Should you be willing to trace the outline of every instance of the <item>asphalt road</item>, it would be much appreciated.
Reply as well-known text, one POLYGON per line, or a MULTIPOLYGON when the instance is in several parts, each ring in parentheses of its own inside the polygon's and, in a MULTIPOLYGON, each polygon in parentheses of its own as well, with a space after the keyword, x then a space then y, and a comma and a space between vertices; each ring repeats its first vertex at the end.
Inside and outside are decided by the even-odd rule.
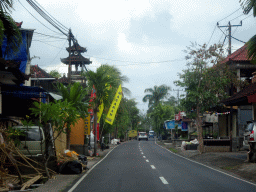
POLYGON ((153 139, 149 141, 130 141, 118 146, 83 179, 77 186, 69 191, 80 192, 99 192, 103 191, 105 192, 148 191, 160 192, 171 191, 208 191, 221 191, 225 192, 230 191, 256 191, 256 185, 243 181, 202 165, 188 160, 176 155, 157 145, 153 139))

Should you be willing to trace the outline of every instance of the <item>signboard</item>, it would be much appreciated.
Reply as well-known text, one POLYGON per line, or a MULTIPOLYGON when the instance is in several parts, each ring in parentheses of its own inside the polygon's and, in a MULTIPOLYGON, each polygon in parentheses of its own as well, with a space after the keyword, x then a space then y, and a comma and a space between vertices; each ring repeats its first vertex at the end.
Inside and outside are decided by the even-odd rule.
POLYGON ((184 131, 188 131, 188 123, 186 122, 182 122, 182 126, 181 130, 184 131))
POLYGON ((175 121, 174 120, 166 122, 166 129, 174 129, 175 127, 175 121))
POLYGON ((175 120, 178 121, 180 120, 180 114, 175 114, 175 120))
POLYGON ((182 124, 180 123, 182 122, 178 123, 178 129, 182 129, 182 124))
POLYGON ((85 119, 85 130, 84 131, 85 135, 90 135, 90 116, 87 116, 85 119))

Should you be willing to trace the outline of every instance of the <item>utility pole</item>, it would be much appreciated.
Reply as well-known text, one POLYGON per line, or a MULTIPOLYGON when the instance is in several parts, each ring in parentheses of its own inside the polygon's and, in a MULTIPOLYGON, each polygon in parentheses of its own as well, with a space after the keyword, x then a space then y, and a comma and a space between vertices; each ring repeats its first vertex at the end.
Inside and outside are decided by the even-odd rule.
POLYGON ((178 102, 178 106, 179 104, 179 91, 183 91, 183 89, 176 89, 178 90, 173 89, 173 91, 177 91, 178 93, 177 92, 178 102))
MULTIPOLYGON (((217 23, 217 26, 220 27, 228 27, 229 35, 228 34, 229 38, 229 44, 228 55, 231 55, 231 36, 232 38, 231 33, 231 27, 237 27, 242 26, 242 22, 241 20, 240 25, 232 25, 231 26, 230 21, 227 26, 219 26, 219 23, 217 23)), ((233 121, 233 106, 231 106, 230 111, 230 150, 232 153, 232 137, 233 121)), ((231 81, 231 89, 230 94, 232 97, 233 93, 233 84, 231 81)))
POLYGON ((219 24, 217 21, 217 25, 219 28, 224 27, 228 27, 229 35, 228 34, 229 40, 229 44, 228 55, 232 54, 231 53, 231 36, 232 38, 231 33, 231 27, 237 27, 242 26, 242 22, 241 20, 240 25, 232 25, 231 26, 230 21, 227 26, 219 26, 219 24))
POLYGON ((68 74, 68 82, 70 85, 71 81, 71 36, 72 32, 71 34, 71 29, 69 29, 68 37, 69 45, 69 59, 68 74))

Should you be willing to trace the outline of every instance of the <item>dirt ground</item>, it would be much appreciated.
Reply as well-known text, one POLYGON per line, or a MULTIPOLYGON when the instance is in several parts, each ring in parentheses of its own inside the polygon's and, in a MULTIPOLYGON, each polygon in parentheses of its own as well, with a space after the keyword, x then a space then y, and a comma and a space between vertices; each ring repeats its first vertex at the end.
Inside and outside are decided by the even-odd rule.
POLYGON ((251 163, 247 162, 247 155, 248 151, 230 152, 209 152, 201 154, 196 150, 184 150, 186 151, 181 150, 181 147, 174 147, 170 145, 166 145, 162 142, 158 142, 158 145, 159 144, 174 152, 178 154, 196 161, 223 171, 256 183, 256 163, 251 163))

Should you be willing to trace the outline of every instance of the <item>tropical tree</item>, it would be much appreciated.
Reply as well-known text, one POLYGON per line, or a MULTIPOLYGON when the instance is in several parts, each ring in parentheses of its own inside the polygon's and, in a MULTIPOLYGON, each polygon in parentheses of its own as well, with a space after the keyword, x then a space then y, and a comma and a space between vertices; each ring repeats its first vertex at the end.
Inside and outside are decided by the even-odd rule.
POLYGON ((53 70, 49 72, 50 75, 58 79, 59 77, 60 79, 61 75, 57 70, 53 70))
POLYGON ((203 151, 202 124, 201 115, 203 112, 208 110, 212 107, 219 105, 219 101, 229 96, 226 89, 231 83, 235 85, 239 83, 234 73, 229 69, 227 65, 218 63, 223 59, 222 55, 223 51, 221 45, 216 45, 210 46, 207 50, 206 44, 202 45, 193 44, 187 48, 188 57, 187 55, 189 69, 183 70, 183 74, 179 74, 180 80, 176 81, 175 84, 181 87, 186 88, 186 98, 181 99, 181 103, 189 113, 193 108, 196 112, 196 122, 198 134, 199 146, 199 150, 201 154, 203 151))
MULTIPOLYGON (((242 0, 238 1, 240 2, 243 9, 244 14, 249 14, 253 9, 253 16, 256 17, 256 1, 254 0, 242 0)), ((247 43, 246 42, 248 53, 248 58, 251 58, 252 61, 253 59, 255 63, 256 57, 256 36, 255 34, 252 38, 251 37, 247 43)))
POLYGON ((12 18, 10 14, 12 9, 13 9, 13 1, 11 0, 1 0, 0 3, 0 45, 2 46, 4 38, 5 36, 6 38, 6 42, 7 46, 4 54, 3 56, 2 49, 0 49, 0 57, 4 57, 6 55, 10 55, 14 50, 14 52, 18 51, 19 45, 20 45, 22 41, 21 34, 16 24, 12 18))
MULTIPOLYGON (((96 130, 97 122, 97 112, 99 111, 99 107, 102 102, 104 106, 109 106, 111 101, 110 102, 109 96, 114 94, 111 94, 116 91, 118 86, 119 86, 121 81, 120 80, 118 76, 112 75, 109 71, 105 69, 106 65, 105 67, 104 65, 98 68, 97 68, 96 72, 92 71, 88 71, 88 72, 84 74, 88 80, 88 89, 91 90, 95 89, 96 95, 91 104, 91 108, 93 109, 94 119, 93 123, 94 131, 95 129, 96 130)), ((97 151, 97 132, 95 131, 94 142, 94 155, 96 155, 97 151)))
POLYGON ((149 109, 153 107, 158 105, 162 99, 163 100, 168 94, 168 92, 170 89, 171 88, 165 85, 161 85, 159 86, 154 86, 154 88, 148 88, 144 90, 145 93, 149 93, 144 96, 142 100, 144 101, 142 102, 147 102, 148 100, 149 104, 148 105, 149 109))
MULTIPOLYGON (((73 107, 76 108, 76 109, 81 117, 85 117, 85 114, 86 116, 88 110, 88 106, 85 102, 84 100, 87 94, 87 90, 83 88, 81 84, 77 82, 73 83, 75 84, 70 84, 66 87, 62 84, 61 83, 57 85, 58 90, 60 91, 63 98, 63 101, 66 101, 72 104, 73 107)), ((67 149, 70 149, 70 145, 71 123, 69 122, 68 121, 66 125, 67 127, 67 133, 66 131, 67 137, 67 149)))

